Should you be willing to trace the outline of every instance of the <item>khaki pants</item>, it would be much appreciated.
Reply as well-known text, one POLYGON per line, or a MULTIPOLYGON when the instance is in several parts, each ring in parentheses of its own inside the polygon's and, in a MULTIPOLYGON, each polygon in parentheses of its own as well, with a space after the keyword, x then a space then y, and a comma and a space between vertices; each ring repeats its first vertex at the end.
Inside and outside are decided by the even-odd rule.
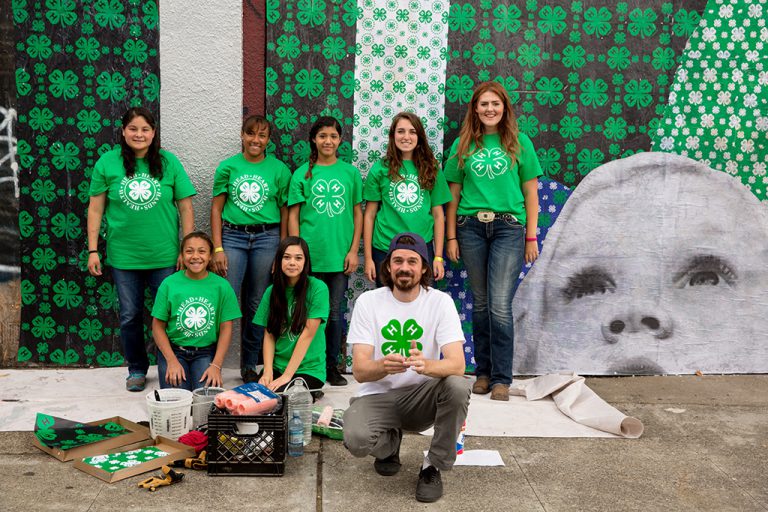
POLYGON ((434 433, 428 454, 431 464, 441 470, 450 470, 456 458, 456 440, 466 418, 471 388, 471 380, 458 376, 450 376, 442 379, 432 378, 419 385, 394 390, 384 393, 352 398, 344 416, 344 444, 355 457, 363 457, 369 455, 382 459, 392 455, 398 447, 400 429, 419 432, 434 426, 434 433))

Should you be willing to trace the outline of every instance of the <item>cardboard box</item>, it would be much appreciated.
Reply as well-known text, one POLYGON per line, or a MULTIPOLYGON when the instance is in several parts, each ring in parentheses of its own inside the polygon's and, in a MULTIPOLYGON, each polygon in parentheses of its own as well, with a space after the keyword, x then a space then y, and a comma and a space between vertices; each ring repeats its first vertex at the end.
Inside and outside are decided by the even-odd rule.
POLYGON ((44 445, 36 438, 33 440, 33 444, 43 451, 63 462, 83 458, 92 455, 104 454, 111 450, 127 445, 152 439, 149 428, 130 421, 118 416, 85 423, 89 425, 98 425, 113 422, 123 426, 128 432, 122 435, 101 441, 77 447, 67 450, 62 450, 58 448, 51 448, 44 445))
POLYGON ((74 467, 86 473, 96 477, 108 483, 112 483, 144 473, 160 468, 176 460, 192 457, 196 455, 195 449, 190 446, 159 436, 154 440, 148 440, 90 456, 115 454, 153 446, 167 453, 167 455, 111 472, 86 463, 84 458, 74 461, 74 467))

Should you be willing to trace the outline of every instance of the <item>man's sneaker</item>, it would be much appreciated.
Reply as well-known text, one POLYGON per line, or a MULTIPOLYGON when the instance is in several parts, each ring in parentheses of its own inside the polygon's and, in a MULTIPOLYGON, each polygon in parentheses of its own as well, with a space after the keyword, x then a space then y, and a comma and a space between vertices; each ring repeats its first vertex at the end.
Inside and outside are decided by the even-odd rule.
POLYGON ((402 430, 398 430, 398 438, 399 436, 397 447, 393 454, 383 459, 375 459, 374 464, 374 469, 379 475, 386 476, 392 476, 398 473, 401 467, 401 463, 399 457, 399 453, 402 440, 402 430))
POLYGON ((437 501, 443 495, 443 486, 440 471, 431 465, 426 468, 422 469, 419 474, 419 479, 416 491, 416 499, 420 502, 428 502, 428 503, 437 501))
POLYGON ((327 369, 327 374, 326 379, 328 383, 332 386, 346 386, 348 383, 346 379, 342 376, 337 368, 333 367, 334 368, 327 369))
POLYGON ((145 389, 146 382, 146 378, 145 374, 139 373, 130 373, 126 380, 126 390, 133 392, 139 392, 145 389))

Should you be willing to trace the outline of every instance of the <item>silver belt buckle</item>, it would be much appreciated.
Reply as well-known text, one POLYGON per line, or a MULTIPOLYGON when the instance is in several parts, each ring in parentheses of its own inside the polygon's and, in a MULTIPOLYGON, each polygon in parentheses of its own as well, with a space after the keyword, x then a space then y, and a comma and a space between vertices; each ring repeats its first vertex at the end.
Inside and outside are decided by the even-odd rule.
POLYGON ((480 211, 477 213, 477 217, 480 222, 487 223, 493 222, 495 218, 495 212, 489 211, 480 211))

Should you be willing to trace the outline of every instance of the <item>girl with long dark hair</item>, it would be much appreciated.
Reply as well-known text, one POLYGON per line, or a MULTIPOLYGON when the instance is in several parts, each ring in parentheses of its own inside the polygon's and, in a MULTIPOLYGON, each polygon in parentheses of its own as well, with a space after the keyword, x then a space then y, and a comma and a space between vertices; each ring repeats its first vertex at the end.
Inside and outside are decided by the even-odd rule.
POLYGON ((298 168, 291 179, 288 203, 289 207, 289 235, 302 237, 307 241, 313 262, 313 275, 328 285, 330 296, 330 311, 326 328, 326 360, 327 380, 332 385, 346 385, 347 381, 341 375, 338 369, 338 361, 341 345, 344 307, 342 307, 349 276, 358 267, 358 253, 363 221, 362 203, 362 179, 357 168, 339 159, 337 153, 341 141, 342 131, 340 123, 332 117, 321 117, 312 125, 309 134, 311 152, 309 162, 298 168))
POLYGON ((181 266, 179 251, 179 224, 184 236, 194 230, 194 218, 191 198, 196 192, 182 165, 174 155, 160 148, 160 139, 155 118, 146 108, 132 107, 123 115, 120 147, 104 153, 95 164, 91 178, 87 223, 88 245, 88 271, 95 276, 102 276, 102 262, 99 251, 98 242, 102 219, 106 216, 107 226, 106 262, 111 266, 119 301, 120 337, 129 374, 125 384, 128 391, 141 391, 145 388, 149 361, 145 344, 143 318, 145 289, 148 285, 152 298, 156 294, 161 282, 181 266))
POLYGON ((363 234, 366 277, 381 287, 380 268, 386 257, 390 242, 398 234, 404 232, 416 232, 427 242, 431 267, 435 280, 444 277, 444 261, 442 257, 444 234, 444 214, 442 205, 451 201, 451 194, 444 176, 439 170, 437 161, 429 145, 423 125, 418 116, 409 112, 401 112, 394 117, 390 127, 388 144, 385 158, 375 164, 369 173, 364 186, 363 197, 366 201, 363 234))
POLYGON ((537 258, 538 178, 542 173, 534 147, 529 137, 519 131, 509 96, 503 86, 496 82, 486 82, 479 85, 473 93, 458 139, 454 142, 445 166, 445 173, 453 197, 446 210, 447 256, 453 261, 463 258, 474 299, 472 317, 477 378, 472 391, 479 394, 491 393, 491 399, 507 401, 511 380, 514 342, 512 301, 518 277, 524 261, 532 262, 537 258))
POLYGON ((273 390, 282 391, 295 378, 302 377, 311 389, 316 391, 323 387, 326 378, 325 351, 325 333, 323 328, 329 313, 329 295, 327 286, 320 280, 310 275, 312 269, 309 248, 302 238, 290 236, 280 242, 273 263, 273 284, 266 290, 253 322, 265 328, 263 351, 264 369, 259 381, 273 390))

